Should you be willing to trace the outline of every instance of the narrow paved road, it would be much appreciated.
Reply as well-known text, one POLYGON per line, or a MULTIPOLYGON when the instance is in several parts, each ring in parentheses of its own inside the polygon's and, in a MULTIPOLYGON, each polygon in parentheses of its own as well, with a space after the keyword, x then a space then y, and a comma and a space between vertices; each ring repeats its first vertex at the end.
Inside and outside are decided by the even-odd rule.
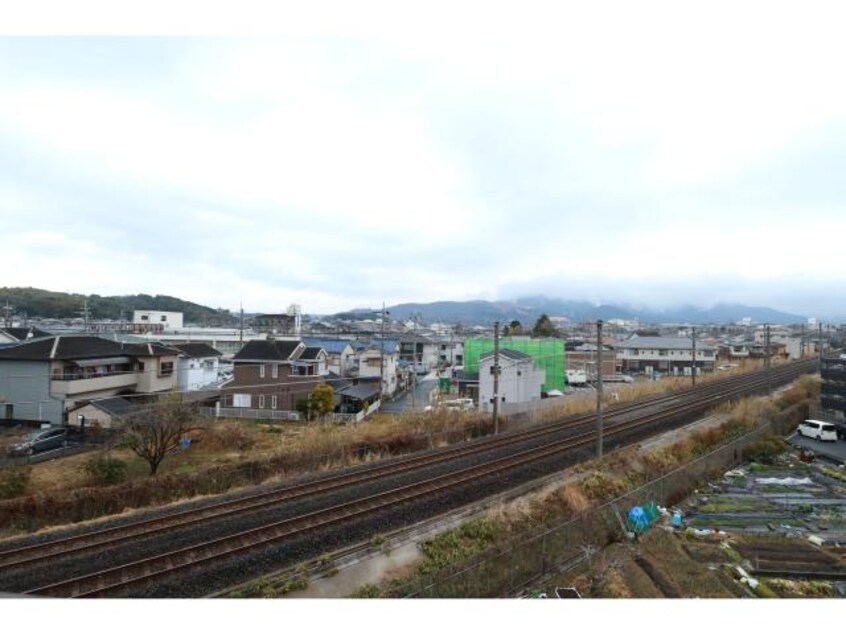
POLYGON ((437 374, 431 373, 422 377, 418 377, 417 384, 413 398, 410 390, 395 400, 384 404, 381 409, 382 412, 394 414, 412 410, 412 405, 414 410, 422 410, 425 406, 429 405, 429 396, 432 390, 437 387, 437 374))

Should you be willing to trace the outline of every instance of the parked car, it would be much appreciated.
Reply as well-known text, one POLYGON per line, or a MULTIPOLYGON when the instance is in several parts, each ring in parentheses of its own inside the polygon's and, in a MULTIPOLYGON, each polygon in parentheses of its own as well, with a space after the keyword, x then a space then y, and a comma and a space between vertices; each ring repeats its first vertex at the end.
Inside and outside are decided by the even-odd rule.
POLYGON ((59 428, 45 429, 34 432, 24 441, 11 446, 8 451, 9 455, 14 456, 19 456, 28 455, 60 448, 66 445, 70 434, 70 429, 63 427, 59 428))
POLYGON ((801 435, 812 438, 815 438, 821 441, 837 441, 837 431, 835 425, 827 422, 811 420, 807 420, 800 424, 798 430, 801 435))

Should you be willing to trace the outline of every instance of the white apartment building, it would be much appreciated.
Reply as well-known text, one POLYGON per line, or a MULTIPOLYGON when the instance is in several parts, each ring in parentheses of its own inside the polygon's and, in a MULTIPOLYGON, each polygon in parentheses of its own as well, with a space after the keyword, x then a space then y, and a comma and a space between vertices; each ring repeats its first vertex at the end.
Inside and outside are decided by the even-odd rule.
POLYGON ((133 323, 143 325, 150 325, 161 324, 165 330, 183 329, 183 312, 169 312, 149 310, 135 310, 133 316, 133 323))

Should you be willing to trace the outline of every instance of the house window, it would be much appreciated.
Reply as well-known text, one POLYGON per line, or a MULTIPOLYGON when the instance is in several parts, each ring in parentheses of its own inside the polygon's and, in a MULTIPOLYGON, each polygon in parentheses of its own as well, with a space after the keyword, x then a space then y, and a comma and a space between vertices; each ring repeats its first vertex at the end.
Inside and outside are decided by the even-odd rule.
POLYGON ((160 376, 162 377, 171 376, 173 373, 173 362, 161 362, 160 369, 160 376))
POLYGON ((271 408, 275 410, 277 409, 278 404, 277 395, 272 395, 271 398, 271 408))
POLYGON ((263 379, 264 378, 265 378, 266 373, 264 364, 260 364, 259 369, 259 377, 263 379))
POLYGON ((265 407, 265 396, 261 393, 258 398, 258 404, 260 409, 264 409, 265 407))
POLYGON ((251 408, 251 394, 233 394, 233 403, 234 407, 251 408))
POLYGON ((160 319, 161 322, 165 322, 167 321, 167 317, 163 315, 160 319))
POLYGON ((140 372, 144 372, 145 370, 145 363, 143 362, 139 362, 138 365, 138 371, 140 372))
POLYGON ((149 320, 149 316, 147 315, 141 315, 140 318, 143 321, 147 321, 149 320))
POLYGON ((278 364, 273 364, 272 367, 272 378, 277 379, 279 375, 279 368, 278 364))

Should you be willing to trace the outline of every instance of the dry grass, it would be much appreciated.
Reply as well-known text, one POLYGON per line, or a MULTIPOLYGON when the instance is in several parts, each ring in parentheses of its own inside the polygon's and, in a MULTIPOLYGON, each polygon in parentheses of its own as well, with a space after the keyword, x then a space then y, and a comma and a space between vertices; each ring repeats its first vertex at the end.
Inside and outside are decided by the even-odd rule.
POLYGON ((678 587, 682 595, 686 597, 709 598, 727 598, 731 597, 714 573, 701 564, 693 560, 682 548, 680 540, 676 534, 661 530, 654 530, 649 532, 641 542, 640 547, 644 554, 649 556, 655 567, 678 587))
POLYGON ((280 481, 304 472, 339 468, 462 440, 490 431, 490 421, 476 413, 437 412, 433 414, 420 413, 399 418, 379 417, 353 427, 325 424, 270 424, 245 421, 223 421, 194 430, 190 435, 194 441, 188 450, 179 449, 166 457, 155 477, 149 477, 146 464, 128 449, 114 448, 107 456, 127 462, 127 481, 113 486, 93 486, 84 466, 91 454, 82 454, 33 465, 30 481, 23 494, 5 501, 0 507, 0 516, 8 529, 32 531, 65 523, 83 521, 133 508, 168 503, 181 499, 224 492, 233 488, 270 481, 280 481))

